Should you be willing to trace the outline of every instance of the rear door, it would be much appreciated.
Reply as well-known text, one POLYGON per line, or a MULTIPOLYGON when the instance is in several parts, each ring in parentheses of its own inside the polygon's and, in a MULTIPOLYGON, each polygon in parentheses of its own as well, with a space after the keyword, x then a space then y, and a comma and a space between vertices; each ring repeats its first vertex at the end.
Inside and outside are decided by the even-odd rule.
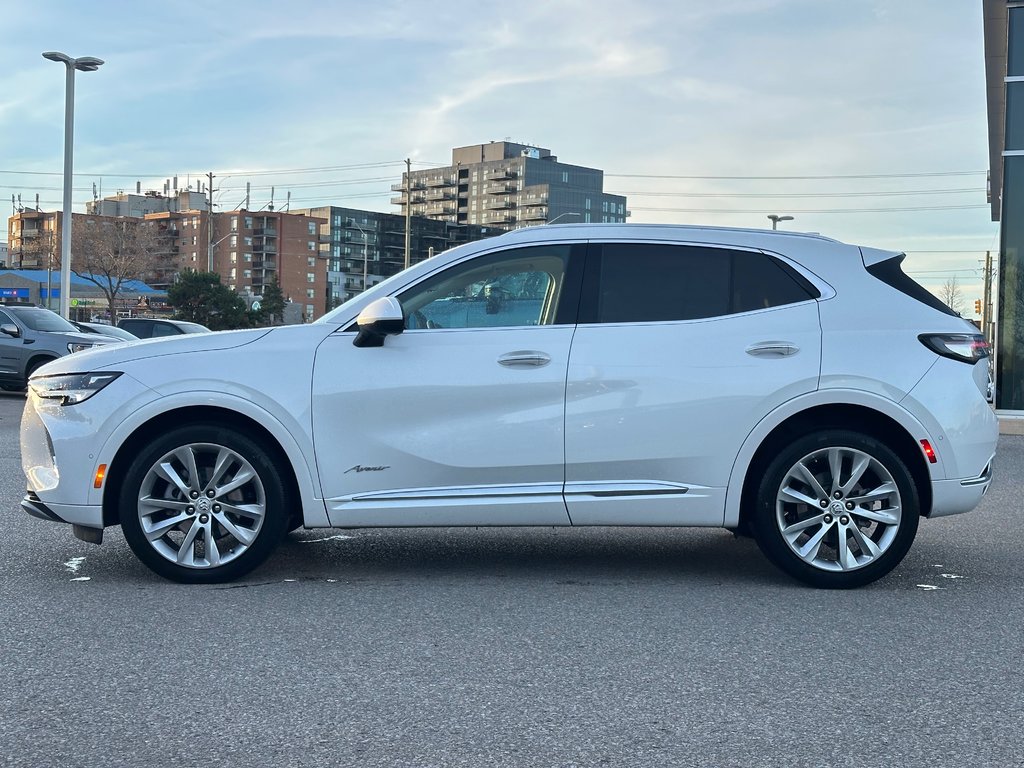
POLYGON ((779 404, 818 387, 821 336, 815 288, 784 261, 756 251, 663 243, 593 243, 588 254, 580 318, 569 361, 566 414, 566 501, 573 525, 722 525, 725 493, 732 465, 742 443, 756 423, 779 404))

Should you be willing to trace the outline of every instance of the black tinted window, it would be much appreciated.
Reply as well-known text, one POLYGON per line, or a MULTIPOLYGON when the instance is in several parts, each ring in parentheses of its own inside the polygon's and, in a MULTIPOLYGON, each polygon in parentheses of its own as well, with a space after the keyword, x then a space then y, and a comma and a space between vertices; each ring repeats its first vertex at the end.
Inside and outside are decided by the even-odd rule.
POLYGON ((807 300, 816 296, 816 292, 788 267, 765 254, 688 246, 645 244, 607 244, 602 246, 595 271, 588 278, 592 296, 596 291, 596 305, 585 315, 586 321, 607 323, 688 320, 719 316, 773 307, 807 300))
POLYGON ((732 255, 732 312, 737 313, 800 302, 820 295, 811 287, 801 285, 802 280, 787 266, 775 259, 760 253, 736 251, 732 255))

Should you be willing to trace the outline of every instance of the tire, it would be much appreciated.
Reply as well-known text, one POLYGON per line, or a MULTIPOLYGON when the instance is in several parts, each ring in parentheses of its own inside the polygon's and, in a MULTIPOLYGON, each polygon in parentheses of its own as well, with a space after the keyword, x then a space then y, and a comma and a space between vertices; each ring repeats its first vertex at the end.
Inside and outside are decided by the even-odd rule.
POLYGON ((186 425, 169 432, 141 451, 127 471, 119 498, 121 526, 129 546, 145 565, 164 578, 183 583, 218 583, 240 578, 264 561, 282 539, 289 524, 284 488, 268 450, 261 443, 243 432, 224 426, 186 425))
POLYGON ((885 576, 903 560, 915 537, 920 515, 919 492, 906 465, 890 448, 873 437, 849 430, 825 430, 804 435, 785 448, 770 463, 760 483, 751 522, 756 541, 767 558, 788 575, 817 588, 845 589, 863 586, 885 576))

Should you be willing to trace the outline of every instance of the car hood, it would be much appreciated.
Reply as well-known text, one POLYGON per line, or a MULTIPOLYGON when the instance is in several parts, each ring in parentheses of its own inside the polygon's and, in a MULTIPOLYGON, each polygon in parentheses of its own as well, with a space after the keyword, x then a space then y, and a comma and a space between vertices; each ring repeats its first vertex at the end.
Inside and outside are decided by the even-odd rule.
MULTIPOLYGON (((271 332, 273 327, 249 330, 188 334, 143 340, 127 343, 112 343, 100 342, 101 346, 60 358, 47 365, 46 374, 77 373, 106 369, 128 362, 167 355, 198 351, 226 350, 250 344, 271 332)), ((100 339, 96 334, 81 334, 83 340, 100 339)))

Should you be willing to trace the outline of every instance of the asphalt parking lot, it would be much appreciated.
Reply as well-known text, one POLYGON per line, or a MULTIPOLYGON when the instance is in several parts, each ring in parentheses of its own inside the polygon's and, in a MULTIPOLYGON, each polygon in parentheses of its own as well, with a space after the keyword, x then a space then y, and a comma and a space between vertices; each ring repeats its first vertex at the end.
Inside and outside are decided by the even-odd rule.
POLYGON ((73 539, 69 528, 28 517, 17 507, 25 486, 16 445, 22 397, 2 392, 0 412, 0 765, 570 766, 1024 766, 1024 592, 1022 576, 1024 437, 1001 437, 994 485, 973 514, 923 523, 909 557, 890 577, 860 591, 827 593, 802 587, 770 567, 752 542, 715 529, 296 531, 270 561, 241 583, 190 588, 161 581, 135 560, 115 528, 100 548, 73 539))

